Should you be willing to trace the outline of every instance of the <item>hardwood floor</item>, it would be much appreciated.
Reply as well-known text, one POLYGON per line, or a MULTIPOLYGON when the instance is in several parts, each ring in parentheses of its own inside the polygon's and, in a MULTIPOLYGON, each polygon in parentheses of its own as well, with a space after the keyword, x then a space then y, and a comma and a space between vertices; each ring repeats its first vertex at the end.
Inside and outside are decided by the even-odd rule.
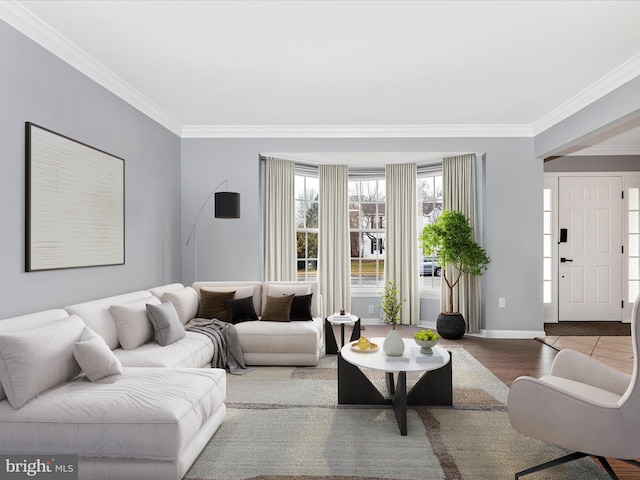
MULTIPOLYGON (((508 386, 519 376, 524 375, 538 377, 549 372, 551 364, 558 350, 536 340, 492 339, 482 338, 466 335, 458 340, 441 340, 440 346, 453 345, 462 346, 495 375, 508 386)), ((637 480, 640 476, 640 469, 621 461, 608 459, 620 480, 637 480)), ((362 334, 368 337, 384 336, 390 327, 382 325, 367 325, 362 334)), ((405 337, 411 337, 418 327, 398 326, 400 333, 405 337)), ((344 337, 348 339, 351 332, 349 328, 344 337)), ((339 330, 336 330, 336 338, 339 338, 339 330)))

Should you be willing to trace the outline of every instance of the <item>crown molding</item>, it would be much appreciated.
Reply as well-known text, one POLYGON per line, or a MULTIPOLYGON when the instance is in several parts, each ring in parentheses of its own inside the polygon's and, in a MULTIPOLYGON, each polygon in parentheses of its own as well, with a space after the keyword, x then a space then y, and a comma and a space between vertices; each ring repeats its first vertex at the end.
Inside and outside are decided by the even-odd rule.
POLYGON ((454 137, 533 137, 531 125, 452 125, 271 125, 211 125, 207 126, 189 125, 183 126, 181 138, 431 138, 454 137))
POLYGON ((555 125, 624 84, 640 75, 640 53, 636 55, 589 86, 532 124, 533 134, 537 135, 549 128, 555 125))
POLYGON ((179 136, 183 126, 161 108, 113 73, 76 45, 61 35, 18 3, 1 1, 0 6, 0 19, 14 28, 67 63, 135 108, 175 134, 179 136))

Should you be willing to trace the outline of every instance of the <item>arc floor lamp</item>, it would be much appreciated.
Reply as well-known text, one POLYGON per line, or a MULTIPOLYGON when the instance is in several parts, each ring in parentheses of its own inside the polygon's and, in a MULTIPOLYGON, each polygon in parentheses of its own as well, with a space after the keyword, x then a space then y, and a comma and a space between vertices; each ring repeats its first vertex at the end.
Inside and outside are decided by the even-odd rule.
POLYGON ((197 225, 200 217, 205 207, 209 201, 215 194, 214 207, 214 217, 224 219, 235 219, 240 218, 240 194, 226 191, 218 192, 218 190, 224 183, 225 189, 229 179, 225 179, 211 192, 205 200, 200 208, 186 242, 187 247, 193 238, 194 248, 194 281, 197 281, 197 225))

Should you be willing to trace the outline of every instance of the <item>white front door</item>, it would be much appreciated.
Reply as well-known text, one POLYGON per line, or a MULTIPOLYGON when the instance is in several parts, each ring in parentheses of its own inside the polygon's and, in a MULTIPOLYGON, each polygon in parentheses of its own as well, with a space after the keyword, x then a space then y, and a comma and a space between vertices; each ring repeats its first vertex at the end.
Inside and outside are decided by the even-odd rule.
POLYGON ((558 200, 559 223, 558 264, 559 294, 558 307, 559 321, 621 321, 622 317, 622 177, 562 177, 559 179, 558 200), (561 234, 566 228, 566 242, 561 234))

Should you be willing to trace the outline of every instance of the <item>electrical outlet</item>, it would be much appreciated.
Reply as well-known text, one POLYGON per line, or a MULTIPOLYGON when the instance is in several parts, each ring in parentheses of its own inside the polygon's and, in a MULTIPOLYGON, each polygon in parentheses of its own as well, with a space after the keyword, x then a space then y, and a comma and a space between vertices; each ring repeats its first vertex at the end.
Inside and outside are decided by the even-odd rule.
POLYGON ((369 312, 367 313, 373 314, 374 312, 374 305, 369 305, 369 312))
POLYGON ((506 308, 506 301, 505 297, 500 297, 499 300, 499 308, 506 308))

